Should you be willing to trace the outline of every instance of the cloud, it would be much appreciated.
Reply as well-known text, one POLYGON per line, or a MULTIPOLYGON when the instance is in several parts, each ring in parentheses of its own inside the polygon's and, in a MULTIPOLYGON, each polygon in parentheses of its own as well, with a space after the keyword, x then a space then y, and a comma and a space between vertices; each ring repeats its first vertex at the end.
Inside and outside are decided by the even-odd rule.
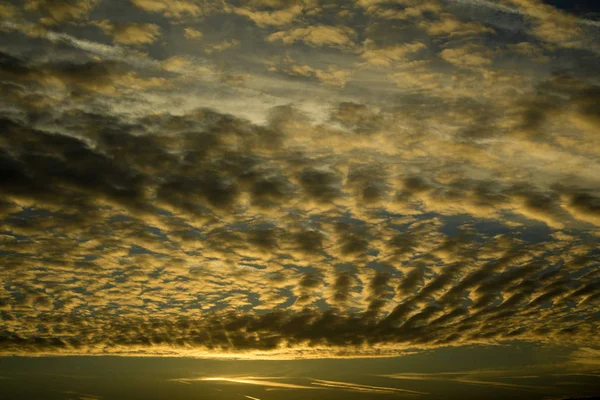
POLYGON ((579 364, 590 365, 594 366, 599 364, 598 360, 599 350, 594 348, 586 347, 582 347, 572 353, 571 358, 572 356, 572 362, 579 364))
POLYGON ((236 39, 231 39, 233 40, 226 41, 216 44, 205 47, 204 52, 208 54, 210 54, 214 52, 221 52, 231 48, 239 45, 240 41, 236 39))
POLYGON ((114 43, 129 45, 141 45, 155 42, 160 34, 160 29, 158 25, 154 24, 145 24, 133 23, 119 24, 115 25, 108 21, 105 20, 98 23, 98 26, 107 34, 113 37, 114 43))
POLYGON ((47 0, 26 0, 24 5, 25 10, 39 12, 43 15, 42 22, 50 25, 70 20, 77 20, 86 18, 94 7, 98 4, 98 0, 84 0, 80 1, 70 0, 61 0, 57 1, 47 0))
POLYGON ((371 393, 401 394, 416 395, 424 395, 429 393, 408 390, 404 389, 389 387, 385 387, 368 385, 364 385, 352 383, 333 381, 328 380, 314 379, 313 381, 313 385, 321 386, 329 388, 338 388, 343 390, 352 391, 371 393))
POLYGON ((203 38, 203 34, 199 30, 189 27, 188 28, 184 28, 184 36, 189 40, 199 40, 203 38))
POLYGON ((134 5, 147 12, 154 13, 160 13, 170 18, 177 19, 188 17, 197 17, 203 15, 206 11, 194 1, 182 0, 131 0, 134 5))
POLYGON ((141 77, 133 70, 123 63, 110 61, 95 61, 76 63, 51 63, 44 65, 31 66, 16 58, 5 58, 4 63, 0 68, 11 75, 16 82, 33 83, 58 90, 74 89, 108 95, 113 95, 122 90, 140 90, 165 84, 166 80, 159 77, 141 77))
POLYGON ((426 30, 429 35, 434 36, 449 36, 453 37, 458 36, 472 36, 489 33, 494 33, 495 31, 491 28, 485 26, 478 22, 462 22, 454 17, 452 14, 439 14, 440 19, 435 21, 422 21, 419 25, 426 30))
POLYGON ((304 189, 306 194, 318 202, 329 202, 342 196, 341 185, 341 176, 335 171, 328 168, 323 168, 307 167, 300 172, 297 178, 300 184, 304 189))
POLYGON ((0 5, 0 15, 4 18, 12 18, 16 17, 19 13, 19 10, 14 6, 7 4, 4 4, 0 5))
POLYGON ((539 62, 544 63, 549 62, 549 57, 545 56, 542 48, 531 43, 527 42, 522 42, 515 44, 511 44, 507 46, 510 50, 518 54, 522 55, 539 62))
POLYGON ((361 53, 361 57, 365 60, 364 63, 365 66, 379 67, 384 67, 388 68, 390 67, 399 61, 403 61, 407 59, 409 55, 416 53, 426 48, 425 44, 421 42, 415 42, 383 48, 378 48, 368 41, 365 44, 365 50, 361 53))
POLYGON ((297 28, 286 31, 279 31, 269 35, 266 39, 270 42, 282 41, 285 45, 290 45, 296 42, 300 41, 312 46, 324 46, 345 49, 349 49, 355 46, 353 39, 355 33, 352 29, 345 26, 328 26, 322 25, 320 26, 309 26, 302 28, 297 28))
MULTIPOLYGON (((203 378, 193 379, 191 380, 196 380, 214 382, 236 383, 241 384, 253 385, 277 388, 288 389, 320 389, 315 387, 281 382, 270 380, 270 378, 254 377, 208 377, 203 378)), ((180 381, 190 381, 185 379, 177 379, 180 381)))
POLYGON ((291 7, 273 11, 259 11, 240 7, 233 8, 234 13, 247 17, 260 27, 273 26, 282 26, 287 25, 298 19, 303 12, 304 8, 302 5, 293 5, 291 7))
POLYGON ((544 41, 566 47, 579 46, 581 38, 582 32, 575 17, 559 10, 551 5, 546 4, 538 0, 533 1, 513 0, 509 0, 510 3, 518 8, 524 15, 533 20, 535 25, 530 32, 544 41))
POLYGON ((439 54, 442 59, 460 68, 475 68, 484 67, 492 63, 490 51, 486 48, 479 46, 472 45, 459 48, 449 48, 442 50, 439 54))
POLYGON ((408 20, 406 19, 420 18, 425 14, 438 14, 443 8, 442 2, 437 1, 432 1, 422 2, 411 0, 400 0, 399 3, 404 7, 401 9, 390 7, 386 7, 387 5, 385 1, 377 0, 360 0, 358 3, 360 7, 364 8, 368 14, 377 16, 384 19, 389 19, 408 20))
POLYGON ((330 65, 325 69, 314 68, 308 65, 301 65, 295 64, 293 60, 287 57, 280 63, 269 61, 268 63, 270 72, 280 71, 292 76, 305 77, 317 80, 322 83, 328 86, 344 88, 351 78, 351 71, 339 68, 333 65, 330 65))
MULTIPOLYGON (((404 343, 408 346, 430 346, 504 340, 514 333, 530 340, 552 340, 567 327, 562 324, 563 299, 578 299, 568 312, 586 315, 597 291, 593 275, 576 282, 567 278, 566 272, 547 271, 543 265, 567 262, 574 248, 561 234, 543 246, 507 236, 445 235, 440 224, 426 219, 399 226, 362 213, 359 220, 335 214, 335 204, 379 204, 392 190, 404 190, 412 196, 431 196, 443 182, 413 175, 399 178, 375 164, 335 162, 336 167, 308 158, 290 159, 299 165, 284 172, 272 158, 274 131, 208 110, 198 110, 186 116, 152 115, 131 123, 81 112, 62 115, 63 129, 74 129, 80 136, 34 130, 6 118, 2 157, 5 199, 15 204, 3 223, 10 239, 6 265, 21 265, 26 277, 46 275, 34 265, 39 262, 70 277, 70 268, 84 268, 94 272, 98 287, 92 292, 73 297, 50 286, 43 293, 23 282, 3 299, 4 309, 38 318, 40 314, 53 315, 64 307, 80 308, 91 305, 103 313, 118 303, 128 324, 112 328, 111 340, 101 334, 113 318, 109 314, 99 319, 83 345, 77 337, 88 328, 75 318, 70 323, 69 334, 44 341, 42 333, 21 331, 20 338, 5 335, 5 351, 51 352, 127 352, 145 348, 153 352, 172 352, 180 346, 194 346, 238 354, 248 351, 275 352, 286 342, 300 353, 301 346, 340 346, 339 354, 386 354, 386 344, 404 343), (270 208, 298 206, 299 200, 318 204, 333 204, 334 208, 316 208, 320 221, 297 220, 291 226, 264 216, 246 218, 239 212, 252 203, 270 208), (171 325, 151 326, 151 322, 127 312, 135 307, 148 307, 170 316, 169 302, 178 301, 178 310, 206 309, 200 319, 184 313, 171 325), (42 225, 51 232, 69 232, 87 245, 74 247, 56 234, 45 237, 36 232, 42 225), (43 210, 54 218, 33 215, 23 224, 24 207, 43 210), (263 303, 281 307, 261 316, 248 311, 263 303), (326 313, 311 308, 320 301, 330 302, 340 309, 326 313), (95 249, 105 248, 101 257, 88 259, 95 249), (106 286, 114 273, 119 277, 119 285, 106 286), (302 312, 280 305, 288 303, 300 305, 302 312), (240 313, 226 314, 223 307, 235 307, 240 313), (100 122, 112 130, 92 130, 100 122), (524 322, 530 325, 530 331, 518 331, 524 322), (41 258, 27 259, 31 254, 46 254, 41 258), (111 242, 104 232, 119 236, 111 242), (356 198, 356 202, 344 203, 345 197, 356 198), (16 238, 35 235, 35 241, 16 238), (204 280, 202 288, 195 286, 198 279, 204 280), (532 318, 531 310, 545 318, 532 318), (130 295, 136 286, 142 294, 130 295), (381 262, 376 268, 369 263, 374 260, 381 262), (166 211, 155 216, 156 207, 166 211), (494 320, 493 331, 486 323, 494 320)), ((358 132, 377 132, 378 113, 353 104, 341 104, 333 115, 345 115, 344 124, 358 132)), ((506 187, 506 195, 525 199, 524 206, 541 213, 552 209, 554 202, 522 186, 506 187)), ((576 323, 583 341, 594 327, 576 323)), ((576 253, 589 257, 593 247, 582 247, 576 253)), ((6 59, 5 67, 8 72, 19 60, 6 59)), ((468 199, 469 185, 460 196, 468 199)), ((573 264, 574 269, 585 268, 585 264, 573 264)))
POLYGON ((461 373, 420 374, 414 374, 410 373, 406 374, 402 374, 386 375, 386 377, 405 380, 420 380, 443 381, 461 383, 471 385, 483 386, 491 388, 495 388, 528 392, 534 393, 541 392, 545 392, 552 389, 547 386, 539 386, 519 384, 486 380, 482 380, 480 376, 490 376, 498 375, 496 371, 486 372, 471 371, 473 372, 461 373))

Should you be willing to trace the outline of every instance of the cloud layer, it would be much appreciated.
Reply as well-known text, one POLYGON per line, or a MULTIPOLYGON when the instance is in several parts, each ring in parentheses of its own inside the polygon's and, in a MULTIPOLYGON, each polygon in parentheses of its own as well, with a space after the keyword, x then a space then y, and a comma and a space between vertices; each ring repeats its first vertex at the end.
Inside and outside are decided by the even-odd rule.
POLYGON ((225 8, 209 2, 138 0, 116 7, 102 1, 74 2, 66 1, 0 5, 0 34, 8 39, 0 49, 0 281, 0 354, 114 354, 279 357, 340 357, 397 355, 420 349, 521 340, 554 344, 598 345, 600 198, 600 153, 598 101, 596 26, 591 20, 540 2, 507 1, 493 6, 483 2, 356 1, 342 6, 313 1, 227 3, 225 8))

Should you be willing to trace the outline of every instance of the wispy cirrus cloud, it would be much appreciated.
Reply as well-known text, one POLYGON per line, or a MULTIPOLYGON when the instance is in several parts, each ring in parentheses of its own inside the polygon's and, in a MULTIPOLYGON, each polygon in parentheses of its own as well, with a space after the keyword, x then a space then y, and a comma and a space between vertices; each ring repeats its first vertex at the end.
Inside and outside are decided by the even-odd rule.
POLYGON ((353 383, 333 381, 328 380, 314 379, 313 385, 329 388, 337 388, 342 390, 381 394, 399 394, 416 396, 421 395, 426 395, 427 393, 392 387, 388 387, 357 384, 353 383))
POLYGON ((320 389, 317 387, 283 382, 279 380, 273 380, 273 378, 265 377, 202 377, 204 378, 188 379, 175 379, 179 382, 185 383, 193 381, 216 382, 239 384, 268 387, 268 388, 291 389, 320 389))

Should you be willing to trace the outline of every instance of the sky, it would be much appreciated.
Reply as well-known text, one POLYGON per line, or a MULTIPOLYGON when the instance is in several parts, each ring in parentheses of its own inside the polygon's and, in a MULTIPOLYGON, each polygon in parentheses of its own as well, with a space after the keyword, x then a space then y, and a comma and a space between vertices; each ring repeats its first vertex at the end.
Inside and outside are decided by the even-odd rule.
POLYGON ((209 396, 226 399, 419 397, 424 398, 516 398, 563 399, 600 393, 600 5, 587 0, 0 0, 0 382, 13 397, 22 392, 38 398, 74 399, 151 398, 209 396), (146 395, 131 393, 131 381, 140 381, 146 395))

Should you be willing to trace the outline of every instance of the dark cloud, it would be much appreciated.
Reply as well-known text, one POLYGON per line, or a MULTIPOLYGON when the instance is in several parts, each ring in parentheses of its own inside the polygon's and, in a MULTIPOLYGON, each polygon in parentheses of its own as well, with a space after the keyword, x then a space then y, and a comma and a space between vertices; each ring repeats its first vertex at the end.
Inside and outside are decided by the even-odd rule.
POLYGON ((346 305, 349 299, 350 295, 350 289, 354 280, 352 275, 345 271, 337 271, 335 277, 335 281, 333 285, 334 295, 334 301, 343 305, 346 305))
MULTIPOLYGON (((371 176, 386 178, 373 167, 351 169, 346 187, 339 172, 309 166, 299 171, 297 188, 262 150, 261 141, 252 139, 243 152, 229 150, 221 134, 261 134, 251 126, 204 110, 180 118, 156 117, 127 124, 108 118, 99 129, 80 136, 67 135, 68 129, 93 126, 104 119, 85 112, 62 116, 64 134, 29 128, 7 117, 3 121, 1 164, 5 210, 3 243, 7 252, 5 271, 21 271, 23 278, 47 279, 45 269, 94 271, 100 282, 95 295, 73 296, 46 282, 43 291, 16 285, 1 298, 7 322, 23 311, 26 317, 3 331, 3 353, 43 352, 56 353, 93 352, 96 347, 126 353, 142 348, 181 348, 191 345, 217 351, 274 350, 284 342, 294 346, 349 346, 359 353, 369 347, 403 342, 408 346, 433 346, 529 335, 519 327, 525 321, 535 327, 529 330, 536 338, 567 334, 585 338, 589 329, 576 320, 566 329, 559 306, 584 316, 598 295, 594 276, 577 281, 568 277, 566 270, 544 268, 544 263, 560 263, 571 255, 571 243, 560 241, 544 250, 503 234, 489 238, 466 226, 459 235, 430 236, 433 225, 392 225, 392 232, 382 241, 372 222, 322 214, 320 222, 296 220, 288 229, 284 223, 238 216, 245 196, 281 207, 289 203, 289 193, 303 190, 309 200, 330 201, 347 193, 360 199, 361 193, 353 193, 353 185, 368 183, 371 176), (199 305, 208 310, 200 317, 181 315, 176 323, 136 316, 133 308, 159 304, 165 308, 170 303, 182 310, 199 305), (259 295, 256 306, 267 300, 275 305, 295 300, 283 294, 292 289, 302 311, 270 310, 262 316, 247 311, 249 292, 259 295), (381 248, 391 264, 384 264, 368 273, 359 267, 327 269, 322 260, 364 263, 381 248), (86 303, 100 313, 91 332, 81 317, 67 317, 59 311, 69 306, 81 311, 86 303), (148 224, 135 216, 155 214, 160 207, 201 218, 199 227, 163 210, 148 224), (70 225, 85 247, 78 251, 71 240, 61 241, 58 232, 66 232, 70 225), (140 301, 132 299, 124 288, 141 284, 146 288, 140 301), (314 308, 330 289, 332 308, 327 313, 314 308), (94 250, 109 249, 125 258, 114 265, 109 252, 95 260, 94 250), (201 293, 191 297, 185 290, 197 279, 205 283, 201 293), (267 185, 261 193, 255 189, 270 179, 281 181, 281 190, 267 185), (292 260, 314 260, 314 266, 295 267, 292 260), (201 265, 197 268, 184 267, 177 257, 201 265), (224 305, 239 308, 239 312, 218 311, 224 305), (25 256, 41 252, 46 255, 27 260, 25 256), (117 318, 110 307, 117 307, 123 314, 117 318), (365 292, 362 306, 355 294, 365 292), (116 234, 119 239, 111 242, 107 236, 116 234), (546 317, 532 319, 534 311, 546 317), (30 208, 23 211, 13 201, 30 208), (40 235, 42 226, 51 234, 40 235), (301 268, 295 278, 291 270, 301 268), (44 321, 38 328, 33 321, 44 321), (119 265, 129 265, 126 272, 119 265)), ((523 196, 526 208, 540 212, 557 207, 558 201, 520 185, 512 189, 513 197, 523 196)), ((427 179, 412 176, 403 180, 402 186, 416 195, 434 190, 427 179)), ((593 256, 582 247, 572 268, 595 265, 593 256)), ((572 206, 591 203, 589 195, 569 194, 572 206)))
POLYGON ((385 166, 381 165, 357 165, 352 167, 348 173, 346 185, 350 188, 354 187, 355 195, 361 203, 367 205, 375 204, 387 198, 389 190, 388 178, 385 170, 385 166))
POLYGON ((369 318, 377 317, 379 313, 387 301, 387 294, 391 291, 391 287, 389 284, 391 277, 390 271, 375 271, 375 274, 369 283, 369 287, 370 295, 369 293, 370 302, 367 309, 366 314, 369 318))
POLYGON ((323 233, 317 230, 302 229, 297 232, 291 234, 292 245, 294 250, 302 253, 302 254, 307 256, 319 254, 323 249, 323 244, 325 237, 323 233))
POLYGON ((333 171, 325 169, 318 169, 313 167, 309 167, 301 171, 298 176, 299 183, 301 184, 308 196, 319 202, 330 202, 342 196, 341 185, 341 177, 333 171))
POLYGON ((413 289, 417 287, 418 285, 423 283, 423 280, 425 272, 425 266, 416 266, 409 271, 403 279, 399 285, 399 289, 402 293, 406 294, 411 293, 413 289))

